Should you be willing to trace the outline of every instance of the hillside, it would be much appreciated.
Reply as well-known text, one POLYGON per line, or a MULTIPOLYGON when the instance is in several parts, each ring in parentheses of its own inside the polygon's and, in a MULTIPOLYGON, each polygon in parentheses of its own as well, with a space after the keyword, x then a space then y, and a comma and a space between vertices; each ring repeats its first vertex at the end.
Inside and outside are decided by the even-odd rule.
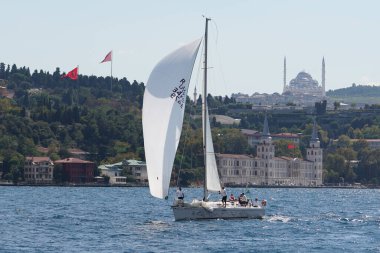
POLYGON ((349 104, 380 104, 380 87, 378 86, 372 86, 360 85, 352 84, 352 86, 344 88, 334 90, 330 90, 326 92, 327 96, 335 99, 338 101, 342 101, 349 104))
MULTIPOLYGON (((110 77, 102 77, 79 75, 78 80, 62 79, 59 67, 51 74, 42 70, 31 73, 28 67, 7 66, 0 62, 0 138, 0 174, 3 179, 15 179, 22 178, 23 164, 26 156, 35 156, 48 155, 54 160, 68 157, 70 148, 79 148, 91 154, 91 160, 98 164, 118 162, 126 158, 145 160, 141 120, 141 112, 144 89, 144 84, 136 81, 129 82, 127 78, 113 79, 112 92, 110 85, 110 77), (48 150, 48 154, 41 153, 40 150, 48 150)), ((342 177, 348 182, 380 182, 380 164, 375 160, 379 155, 365 146, 355 147, 347 142, 347 138, 380 138, 380 119, 378 106, 371 105, 358 110, 342 111, 333 111, 317 115, 316 120, 320 128, 319 133, 321 144, 325 151, 325 182, 338 182, 342 177), (345 165, 345 161, 360 159, 365 158, 355 171, 345 165), (344 148, 335 145, 333 141, 341 137, 345 144, 344 148), (371 167, 371 172, 365 171, 371 167)), ((262 131, 265 112, 253 112, 249 104, 237 104, 234 99, 208 94, 207 100, 211 115, 219 115, 211 120, 215 153, 244 154, 254 154, 255 150, 248 146, 246 137, 241 133, 240 128, 262 131), (225 125, 221 123, 241 122, 239 124, 225 125)), ((193 115, 200 115, 201 99, 193 106, 186 106, 184 126, 174 165, 174 174, 180 173, 184 185, 202 180, 203 160, 203 149, 200 118, 193 115)), ((302 111, 283 113, 272 111, 267 113, 271 133, 291 133, 302 134, 299 153, 304 153, 310 138, 312 122, 315 115, 302 111)), ((284 144, 277 152, 284 155, 289 153, 284 144)), ((351 87, 339 94, 347 94, 351 87)))

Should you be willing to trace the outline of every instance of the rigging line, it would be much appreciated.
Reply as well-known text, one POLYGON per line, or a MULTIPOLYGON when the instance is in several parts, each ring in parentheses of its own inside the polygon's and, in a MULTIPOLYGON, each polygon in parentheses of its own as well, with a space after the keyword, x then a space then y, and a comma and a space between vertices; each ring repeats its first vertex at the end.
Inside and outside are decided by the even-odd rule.
POLYGON ((214 26, 216 31, 215 44, 215 53, 217 57, 216 56, 217 63, 219 67, 219 71, 222 78, 223 84, 223 88, 225 89, 227 88, 225 76, 224 72, 221 58, 220 54, 218 50, 218 42, 219 32, 217 24, 214 19, 211 20, 214 26))

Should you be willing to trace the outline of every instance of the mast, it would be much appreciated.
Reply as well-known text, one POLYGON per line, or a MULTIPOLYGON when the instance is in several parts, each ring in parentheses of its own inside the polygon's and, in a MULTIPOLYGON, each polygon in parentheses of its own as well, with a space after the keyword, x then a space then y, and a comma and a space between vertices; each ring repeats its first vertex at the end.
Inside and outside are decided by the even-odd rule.
POLYGON ((286 91, 286 57, 284 57, 284 64, 283 68, 284 66, 283 75, 283 93, 287 92, 286 91))
POLYGON ((206 163, 207 156, 207 152, 206 145, 207 141, 206 137, 206 128, 207 112, 206 114, 207 106, 207 57, 208 35, 208 23, 211 19, 210 18, 206 18, 205 31, 204 48, 205 46, 204 63, 204 81, 202 103, 202 111, 203 117, 202 124, 203 138, 204 160, 205 169, 204 172, 204 196, 203 201, 207 201, 208 192, 207 189, 207 161, 206 163))
POLYGON ((113 51, 111 51, 111 93, 112 91, 112 78, 113 80, 112 71, 113 57, 113 51))

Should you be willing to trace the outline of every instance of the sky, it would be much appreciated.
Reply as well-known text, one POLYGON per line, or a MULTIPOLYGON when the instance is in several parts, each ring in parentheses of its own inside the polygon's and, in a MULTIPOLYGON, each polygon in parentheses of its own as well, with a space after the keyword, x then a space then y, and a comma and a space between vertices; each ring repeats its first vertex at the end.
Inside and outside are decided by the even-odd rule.
POLYGON ((63 1, 41 0, 0 0, 1 17, 0 42, 0 62, 30 67, 31 70, 42 69, 51 73, 58 67, 66 73, 78 65, 80 74, 103 76, 110 76, 110 63, 98 64, 109 51, 113 50, 113 76, 146 83, 153 68, 158 61, 175 49, 202 36, 204 32, 204 15, 211 17, 210 32, 209 92, 215 95, 229 95, 240 92, 245 94, 282 92, 283 84, 283 59, 287 57, 287 82, 291 80, 301 71, 306 71, 321 84, 321 63, 324 56, 326 63, 326 90, 348 87, 353 83, 367 85, 380 85, 380 34, 379 30, 380 18, 380 1, 374 0, 215 0, 106 0, 69 0, 63 1))

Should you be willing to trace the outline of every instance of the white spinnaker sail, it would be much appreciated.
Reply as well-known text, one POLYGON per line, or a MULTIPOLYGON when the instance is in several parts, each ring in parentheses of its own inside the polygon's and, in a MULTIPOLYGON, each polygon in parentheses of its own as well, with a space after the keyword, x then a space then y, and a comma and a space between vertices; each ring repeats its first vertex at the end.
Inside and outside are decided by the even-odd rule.
POLYGON ((213 145, 211 130, 209 116, 208 111, 208 107, 206 107, 206 141, 207 139, 206 148, 206 156, 207 172, 206 170, 207 175, 207 179, 206 186, 208 191, 211 191, 216 192, 221 190, 220 180, 219 177, 218 172, 213 145))
POLYGON ((154 197, 161 198, 167 198, 172 168, 178 144, 180 139, 182 128, 186 97, 193 67, 200 46, 201 38, 178 49, 167 56, 158 63, 153 70, 149 78, 145 89, 142 116, 144 144, 150 192, 154 197))

